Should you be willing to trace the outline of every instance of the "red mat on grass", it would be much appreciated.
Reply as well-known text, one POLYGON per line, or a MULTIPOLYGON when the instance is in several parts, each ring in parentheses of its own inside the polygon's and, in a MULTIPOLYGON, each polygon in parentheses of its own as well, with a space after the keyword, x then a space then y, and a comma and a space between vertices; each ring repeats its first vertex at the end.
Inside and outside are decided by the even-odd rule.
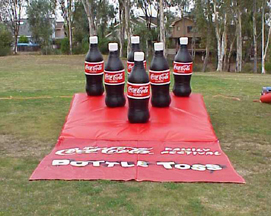
POLYGON ((45 157, 33 173, 29 180, 61 179, 66 180, 92 180, 97 179, 151 181, 200 182, 223 182, 244 183, 244 179, 236 173, 227 157, 221 149, 212 127, 201 95, 193 94, 188 98, 178 98, 172 95, 172 102, 170 108, 155 108, 150 106, 151 121, 146 124, 130 124, 127 119, 127 106, 120 108, 107 108, 104 103, 104 96, 98 97, 88 97, 84 94, 76 94, 73 99, 70 110, 56 146, 50 154, 45 157))

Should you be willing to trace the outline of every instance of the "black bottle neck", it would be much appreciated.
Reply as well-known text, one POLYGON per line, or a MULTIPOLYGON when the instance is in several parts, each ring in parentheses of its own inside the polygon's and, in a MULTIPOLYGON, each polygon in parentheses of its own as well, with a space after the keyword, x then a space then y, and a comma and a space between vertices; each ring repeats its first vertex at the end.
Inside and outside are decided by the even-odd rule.
POLYGON ((188 50, 188 46, 186 45, 180 45, 180 50, 188 50))
POLYGON ((140 46, 139 43, 137 44, 132 44, 132 51, 139 51, 140 50, 140 46))
POLYGON ((135 61, 134 63, 134 67, 141 69, 144 69, 144 66, 143 61, 135 61))
POLYGON ((98 44, 90 44, 90 50, 98 50, 98 44))
POLYGON ((159 50, 161 51, 155 51, 155 57, 163 57, 164 55, 164 54, 163 50, 159 50))
POLYGON ((109 53, 109 57, 119 57, 119 55, 118 51, 110 51, 109 53))

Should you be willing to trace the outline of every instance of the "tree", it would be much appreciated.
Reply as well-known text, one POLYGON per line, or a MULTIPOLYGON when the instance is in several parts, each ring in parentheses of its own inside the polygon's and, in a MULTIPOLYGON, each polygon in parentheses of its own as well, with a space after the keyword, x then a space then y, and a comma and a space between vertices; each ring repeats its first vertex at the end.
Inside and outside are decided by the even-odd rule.
POLYGON ((124 0, 118 0, 119 4, 119 39, 120 49, 119 47, 120 53, 121 58, 123 55, 123 48, 125 33, 125 19, 124 4, 124 0))
POLYGON ((131 41, 130 42, 131 38, 131 34, 130 17, 130 0, 125 0, 124 3, 125 19, 125 30, 127 38, 127 56, 130 51, 131 41))
POLYGON ((66 37, 67 35, 69 40, 70 54, 72 54, 72 26, 73 16, 74 4, 74 0, 59 0, 60 7, 62 12, 62 16, 64 20, 64 26, 66 30, 66 37))
POLYGON ((205 56, 202 71, 204 72, 206 71, 209 60, 211 45, 212 40, 213 42, 213 33, 214 31, 212 18, 213 12, 210 0, 196 0, 195 5, 195 19, 196 27, 199 32, 201 32, 201 42, 204 43, 205 41, 205 56))
POLYGON ((0 24, 0 56, 4 56, 9 54, 11 49, 12 44, 13 40, 12 42, 12 36, 10 32, 6 27, 4 24, 0 24))
POLYGON ((271 1, 269 1, 263 0, 262 5, 262 72, 263 74, 266 73, 265 68, 265 63, 268 51, 270 39, 271 33, 271 1), (267 25, 268 34, 267 35, 267 39, 265 42, 265 25, 267 25), (267 14, 266 12, 267 9, 267 14))
POLYGON ((96 27, 94 21, 93 8, 94 10, 94 3, 93 1, 95 0, 81 0, 85 10, 86 16, 87 14, 89 29, 89 34, 90 36, 97 35, 96 27))
POLYGON ((36 42, 40 44, 42 48, 44 48, 47 55, 48 47, 50 46, 52 33, 53 32, 52 27, 53 23, 52 22, 52 17, 54 10, 54 8, 51 2, 52 1, 44 0, 32 0, 30 4, 27 7, 27 12, 28 20, 32 36, 35 41, 36 42))
POLYGON ((257 57, 258 59, 257 50, 257 30, 256 17, 257 7, 256 0, 253 0, 253 17, 252 15, 253 19, 253 35, 254 51, 254 65, 253 69, 254 73, 257 73, 257 57))
POLYGON ((68 23, 69 35, 68 33, 69 37, 69 42, 70 50, 70 54, 72 54, 73 42, 72 44, 73 40, 72 35, 73 37, 72 30, 72 19, 73 13, 72 9, 73 5, 73 0, 67 0, 67 4, 68 20, 69 22, 68 23))
POLYGON ((243 61, 242 54, 242 47, 243 42, 242 33, 242 5, 243 7, 241 0, 235 0, 234 4, 236 13, 236 49, 236 72, 241 72, 242 70, 242 59, 243 61))
POLYGON ((223 69, 223 60, 225 56, 225 49, 226 31, 227 19, 227 13, 223 12, 223 2, 219 2, 219 4, 215 1, 213 1, 214 21, 215 27, 215 31, 217 42, 217 71, 222 71, 223 69))
POLYGON ((20 26, 22 11, 23 4, 26 2, 23 0, 0 0, 0 4, 1 8, 0 13, 0 20, 5 22, 8 23, 14 38, 14 51, 13 49, 14 54, 17 54, 17 44, 20 26))
POLYGON ((88 18, 85 12, 84 7, 81 1, 76 1, 75 4, 75 9, 73 15, 73 42, 82 44, 84 40, 85 41, 88 41, 89 31, 88 18))
MULTIPOLYGON (((164 46, 165 51, 166 49, 166 42, 165 31, 164 16, 164 1, 162 0, 160 0, 159 4, 160 20, 160 41, 163 42, 164 46)), ((167 55, 166 51, 165 54, 166 55, 167 55)))
POLYGON ((147 0, 138 0, 135 2, 138 8, 142 8, 141 9, 143 12, 145 17, 146 27, 148 32, 147 33, 145 36, 146 40, 145 39, 146 44, 145 45, 146 49, 145 54, 146 52, 146 59, 149 55, 151 45, 152 37, 152 31, 151 27, 152 13, 153 10, 152 9, 156 2, 155 1, 147 0))
POLYGON ((188 11, 191 6, 192 5, 193 5, 195 0, 172 0, 170 1, 172 6, 177 6, 180 12, 181 16, 181 18, 182 18, 188 15, 188 11))

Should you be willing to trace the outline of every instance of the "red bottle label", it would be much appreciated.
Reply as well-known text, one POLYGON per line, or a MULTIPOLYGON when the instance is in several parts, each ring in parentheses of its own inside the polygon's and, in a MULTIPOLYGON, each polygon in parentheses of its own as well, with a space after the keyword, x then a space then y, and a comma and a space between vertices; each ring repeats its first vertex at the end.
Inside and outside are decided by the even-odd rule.
MULTIPOLYGON (((127 70, 128 74, 130 74, 134 65, 134 62, 131 62, 127 61, 127 70)), ((146 60, 143 61, 144 67, 146 70, 146 60)))
POLYGON ((103 74, 104 70, 104 61, 100 62, 85 62, 85 74, 90 75, 99 75, 103 74))
POLYGON ((120 85, 125 83, 125 70, 123 69, 124 70, 116 71, 104 71, 104 83, 108 85, 120 85))
POLYGON ((173 72, 174 70, 173 74, 178 75, 191 75, 193 70, 193 65, 192 61, 191 63, 186 63, 174 62, 174 68, 173 72))
POLYGON ((170 82, 170 70, 168 69, 169 70, 161 71, 155 71, 149 70, 150 83, 154 85, 162 85, 169 84, 170 82))
POLYGON ((127 94, 128 98, 137 99, 145 99, 150 97, 150 83, 144 83, 138 84, 127 82, 127 94))

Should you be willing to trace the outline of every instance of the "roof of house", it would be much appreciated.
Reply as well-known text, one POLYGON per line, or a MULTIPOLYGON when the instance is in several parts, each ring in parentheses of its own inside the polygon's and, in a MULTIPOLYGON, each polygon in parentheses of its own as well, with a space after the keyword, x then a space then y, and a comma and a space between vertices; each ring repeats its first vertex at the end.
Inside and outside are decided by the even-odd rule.
POLYGON ((57 21, 55 27, 55 29, 62 29, 64 25, 64 21, 57 21))
MULTIPOLYGON (((150 18, 151 26, 152 27, 157 27, 158 23, 158 21, 157 17, 148 17, 149 20, 150 18)), ((139 19, 140 20, 144 22, 146 22, 146 17, 144 16, 140 16, 138 17, 139 19)))
POLYGON ((190 18, 184 17, 185 18, 178 19, 171 23, 170 27, 173 27, 175 25, 179 22, 185 19, 186 20, 188 20, 194 22, 194 20, 190 18))

